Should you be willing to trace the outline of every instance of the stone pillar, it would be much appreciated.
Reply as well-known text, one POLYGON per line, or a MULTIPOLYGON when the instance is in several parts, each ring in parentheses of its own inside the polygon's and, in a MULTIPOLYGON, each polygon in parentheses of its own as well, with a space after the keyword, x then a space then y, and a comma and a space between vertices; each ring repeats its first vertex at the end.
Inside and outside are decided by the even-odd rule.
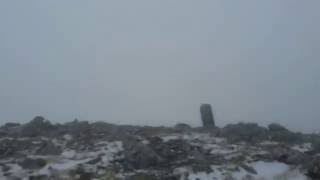
POLYGON ((200 108, 201 117, 203 125, 203 127, 207 128, 211 128, 215 127, 214 117, 212 111, 211 105, 209 104, 202 104, 200 108))

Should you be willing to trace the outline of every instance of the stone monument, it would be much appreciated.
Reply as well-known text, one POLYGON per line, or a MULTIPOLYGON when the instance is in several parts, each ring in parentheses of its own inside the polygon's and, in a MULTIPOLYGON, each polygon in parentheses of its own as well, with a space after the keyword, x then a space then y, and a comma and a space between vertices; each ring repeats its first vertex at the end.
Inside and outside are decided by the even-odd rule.
POLYGON ((214 117, 213 114, 212 109, 210 104, 203 104, 200 106, 201 120, 202 118, 203 127, 207 128, 211 128, 215 127, 214 117))

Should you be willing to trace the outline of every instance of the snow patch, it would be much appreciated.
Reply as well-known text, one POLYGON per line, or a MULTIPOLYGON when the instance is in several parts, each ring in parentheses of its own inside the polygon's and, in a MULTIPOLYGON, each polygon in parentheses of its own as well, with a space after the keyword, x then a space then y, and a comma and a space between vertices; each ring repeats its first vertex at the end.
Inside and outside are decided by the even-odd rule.
POLYGON ((303 153, 308 151, 312 150, 312 144, 310 143, 303 143, 305 144, 296 145, 291 148, 295 150, 296 150, 303 153))

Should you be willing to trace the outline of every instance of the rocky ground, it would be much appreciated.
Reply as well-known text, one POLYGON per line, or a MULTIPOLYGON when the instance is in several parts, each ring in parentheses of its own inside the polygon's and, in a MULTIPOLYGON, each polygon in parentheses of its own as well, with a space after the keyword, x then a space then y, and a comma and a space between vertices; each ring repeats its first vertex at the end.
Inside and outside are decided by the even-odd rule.
POLYGON ((320 179, 320 159, 317 151, 319 139, 319 135, 309 135, 291 132, 280 125, 273 124, 266 128, 251 123, 243 124, 229 125, 223 128, 192 128, 185 124, 179 124, 175 127, 144 127, 115 125, 102 122, 91 123, 77 121, 53 125, 42 117, 37 117, 30 122, 22 125, 13 123, 8 123, 0 128, 0 179, 17 180, 88 180, 92 179, 99 180, 210 180, 286 180, 292 179, 297 180, 320 179))

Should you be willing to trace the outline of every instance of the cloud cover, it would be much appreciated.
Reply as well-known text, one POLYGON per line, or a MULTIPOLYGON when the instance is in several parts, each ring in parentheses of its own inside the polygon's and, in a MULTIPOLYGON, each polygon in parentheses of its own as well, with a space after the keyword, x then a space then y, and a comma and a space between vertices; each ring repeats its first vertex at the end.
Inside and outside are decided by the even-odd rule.
POLYGON ((153 1, 142 0, 134 1, 61 1, 31 1, 0 1, 0 8, 0 110, 0 122, 16 121, 26 122, 36 115, 40 114, 55 122, 68 121, 77 118, 87 120, 104 120, 108 122, 155 125, 172 125, 178 122, 184 122, 200 126, 199 113, 200 103, 212 103, 218 125, 222 126, 228 123, 242 121, 266 124, 270 122, 279 122, 295 130, 310 131, 319 130, 320 84, 320 44, 319 1, 282 0, 258 1, 247 0, 236 2, 203 0, 153 1))

